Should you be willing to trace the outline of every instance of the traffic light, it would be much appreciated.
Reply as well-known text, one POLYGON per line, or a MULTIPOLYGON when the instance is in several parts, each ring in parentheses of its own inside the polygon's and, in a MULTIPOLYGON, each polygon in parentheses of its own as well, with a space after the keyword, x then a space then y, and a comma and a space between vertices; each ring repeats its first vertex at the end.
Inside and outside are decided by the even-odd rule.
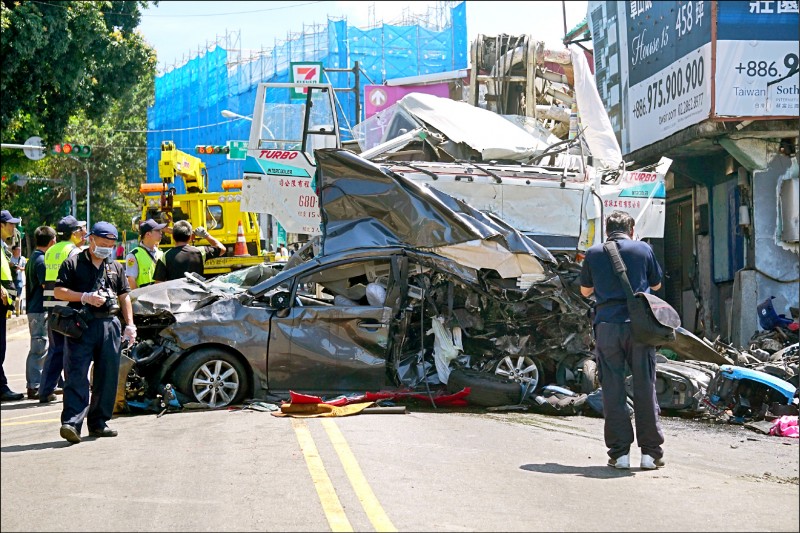
POLYGON ((229 154, 230 148, 226 145, 197 145, 195 148, 196 153, 201 154, 229 154))
POLYGON ((92 156, 92 149, 90 145, 84 145, 69 143, 60 143, 54 145, 51 149, 51 154, 56 155, 72 156, 86 158, 92 156))

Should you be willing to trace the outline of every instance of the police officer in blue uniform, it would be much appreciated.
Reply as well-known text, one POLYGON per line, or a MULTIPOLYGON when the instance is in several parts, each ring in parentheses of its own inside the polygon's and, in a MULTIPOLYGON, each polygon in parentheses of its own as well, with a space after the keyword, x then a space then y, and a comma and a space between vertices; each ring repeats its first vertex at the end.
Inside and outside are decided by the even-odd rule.
POLYGON ((90 309, 88 324, 80 338, 67 338, 64 356, 65 381, 60 436, 72 444, 81 442, 80 432, 85 418, 91 437, 114 437, 118 433, 106 425, 113 415, 119 372, 121 337, 128 343, 135 342, 136 334, 129 294, 130 290, 123 266, 112 259, 118 234, 116 228, 108 222, 98 222, 93 226, 89 236, 89 248, 66 260, 60 267, 54 290, 55 297, 66 302, 75 309, 90 309), (90 401, 89 366, 93 361, 94 367, 90 401), (118 316, 120 311, 125 323, 124 334, 118 316))

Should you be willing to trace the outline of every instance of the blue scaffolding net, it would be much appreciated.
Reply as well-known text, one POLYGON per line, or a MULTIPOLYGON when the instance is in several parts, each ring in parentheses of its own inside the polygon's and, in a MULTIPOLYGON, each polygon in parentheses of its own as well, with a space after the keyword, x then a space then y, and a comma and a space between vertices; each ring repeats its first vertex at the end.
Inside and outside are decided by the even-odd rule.
MULTIPOLYGON (((329 20, 323 31, 305 33, 246 61, 231 61, 227 49, 216 47, 190 60, 184 65, 155 78, 155 105, 148 109, 147 160, 147 182, 159 182, 158 165, 162 141, 173 141, 178 149, 202 158, 208 169, 210 191, 220 191, 222 180, 242 178, 243 161, 230 161, 223 155, 200 155, 194 154, 196 145, 223 145, 230 140, 248 140, 251 121, 241 118, 227 118, 222 115, 223 109, 244 116, 252 115, 258 82, 289 82, 291 62, 321 62, 324 69, 352 69, 357 61, 362 73, 359 90, 363 94, 363 83, 381 84, 390 79, 458 70, 467 67, 466 3, 462 2, 450 10, 450 24, 437 32, 418 25, 402 26, 386 24, 366 30, 348 26, 345 20, 329 20)), ((361 121, 355 114, 356 95, 351 91, 336 91, 338 117, 343 140, 351 139, 350 127, 361 121)), ((356 82, 352 72, 324 71, 323 81, 339 89, 352 88, 356 82)), ((176 191, 183 194, 183 183, 176 183, 176 191)))

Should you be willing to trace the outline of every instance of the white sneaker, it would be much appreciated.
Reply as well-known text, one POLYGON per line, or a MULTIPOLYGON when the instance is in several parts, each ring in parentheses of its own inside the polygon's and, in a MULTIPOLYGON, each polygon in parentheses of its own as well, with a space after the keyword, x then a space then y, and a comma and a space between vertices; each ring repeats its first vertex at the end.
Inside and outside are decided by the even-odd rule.
POLYGON ((660 458, 656 459, 651 456, 647 454, 643 454, 641 458, 640 468, 646 470, 652 470, 666 466, 664 460, 660 458))
POLYGON ((630 454, 626 454, 615 459, 609 458, 608 466, 613 467, 619 469, 630 469, 630 454))

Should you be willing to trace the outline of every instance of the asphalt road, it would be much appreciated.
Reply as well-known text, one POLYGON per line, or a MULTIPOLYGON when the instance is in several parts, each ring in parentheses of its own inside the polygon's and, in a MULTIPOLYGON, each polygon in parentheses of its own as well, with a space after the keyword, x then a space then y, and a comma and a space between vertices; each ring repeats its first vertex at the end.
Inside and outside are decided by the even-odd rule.
MULTIPOLYGON (((740 427, 664 418, 667 468, 641 472, 636 449, 630 472, 607 468, 601 419, 582 417, 551 417, 519 412, 495 413, 410 407, 407 414, 361 414, 344 418, 290 419, 256 411, 226 410, 118 417, 109 424, 120 432, 117 438, 90 439, 71 446, 58 436, 61 401, 47 406, 28 400, 2 404, 0 451, 0 531, 622 531, 797 531, 800 526, 798 495, 798 439, 771 437, 740 427)), ((13 389, 24 392, 24 361, 28 346, 27 329, 10 332, 6 368, 13 389)))

